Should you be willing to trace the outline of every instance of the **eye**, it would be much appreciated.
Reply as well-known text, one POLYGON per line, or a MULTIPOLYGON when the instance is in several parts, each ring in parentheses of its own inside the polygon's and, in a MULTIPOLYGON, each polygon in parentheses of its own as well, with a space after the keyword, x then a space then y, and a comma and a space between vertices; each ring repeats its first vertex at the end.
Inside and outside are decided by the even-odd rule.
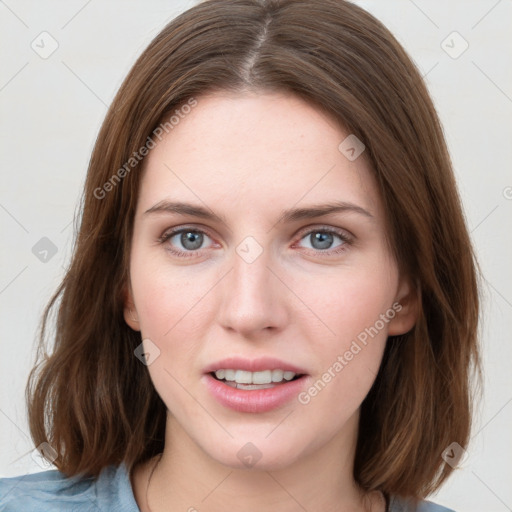
POLYGON ((330 228, 321 228, 319 229, 311 230, 304 235, 300 240, 304 240, 309 243, 309 247, 304 247, 307 249, 311 249, 317 252, 338 253, 346 249, 346 246, 350 244, 351 240, 349 236, 343 232, 330 228), (334 245, 338 238, 338 244, 334 245))
MULTIPOLYGON (((189 257, 196 256, 203 249, 209 247, 204 245, 207 240, 212 238, 203 230, 196 228, 185 227, 168 231, 158 238, 159 244, 166 244, 166 250, 179 257, 189 257)), ((305 241, 310 244, 304 248, 317 254, 322 253, 329 255, 340 253, 345 250, 352 242, 351 237, 343 231, 332 228, 325 228, 325 227, 307 231, 298 242, 305 241), (339 241, 336 245, 336 239, 339 241)))
POLYGON ((181 228, 176 230, 172 230, 165 233, 158 239, 158 242, 162 244, 167 243, 169 251, 179 256, 194 256, 199 249, 204 249, 203 244, 207 238, 210 239, 207 233, 199 229, 193 228, 181 228))

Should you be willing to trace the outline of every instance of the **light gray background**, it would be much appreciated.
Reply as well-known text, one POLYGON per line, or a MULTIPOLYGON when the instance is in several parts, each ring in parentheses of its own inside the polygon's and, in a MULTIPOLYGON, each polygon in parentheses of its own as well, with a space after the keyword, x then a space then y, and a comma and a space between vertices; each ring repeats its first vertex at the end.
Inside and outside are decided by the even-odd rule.
MULTIPOLYGON (((1 145, 0 218, 2 238, 0 280, 1 329, 0 388, 0 477, 42 470, 32 457, 25 412, 24 387, 33 361, 36 330, 44 306, 63 275, 63 267, 68 262, 73 234, 73 218, 93 144, 107 107, 136 57, 171 18, 195 3, 183 1, 35 1, 9 0, 0 3, 1 64, 0 73, 1 145), (31 249, 45 236, 55 245, 58 253, 42 262, 31 249), (37 54, 50 51, 53 37, 59 47, 45 59, 37 54)), ((512 346, 510 342, 512 303, 512 247, 510 233, 512 210, 512 124, 512 2, 508 0, 388 0, 356 1, 386 24, 411 55, 425 76, 443 123, 472 236, 485 277, 482 340, 486 375, 484 399, 478 411, 472 443, 461 469, 456 472, 433 500, 462 512, 501 512, 512 510, 511 457, 512 394, 511 377, 512 346)))

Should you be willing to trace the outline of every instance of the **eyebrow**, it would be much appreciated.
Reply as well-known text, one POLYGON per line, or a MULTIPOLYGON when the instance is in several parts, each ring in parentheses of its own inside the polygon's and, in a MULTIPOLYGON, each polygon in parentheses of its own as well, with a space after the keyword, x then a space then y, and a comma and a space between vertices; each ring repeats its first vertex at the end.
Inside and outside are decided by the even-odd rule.
MULTIPOLYGON (((295 222, 300 220, 311 219, 331 214, 348 212, 352 213, 356 213, 372 219, 375 218, 370 212, 358 205, 344 201, 338 201, 325 204, 313 205, 301 208, 294 208, 282 211, 278 223, 286 223, 295 222)), ((144 212, 144 215, 167 213, 172 213, 184 215, 188 215, 225 224, 227 223, 225 218, 216 214, 211 210, 202 206, 188 203, 162 200, 144 212)))
POLYGON ((318 205, 313 205, 302 208, 295 208, 283 211, 281 214, 279 222, 285 223, 314 218, 335 213, 343 213, 347 212, 360 214, 369 218, 373 218, 373 215, 368 211, 362 207, 349 202, 341 201, 318 205))

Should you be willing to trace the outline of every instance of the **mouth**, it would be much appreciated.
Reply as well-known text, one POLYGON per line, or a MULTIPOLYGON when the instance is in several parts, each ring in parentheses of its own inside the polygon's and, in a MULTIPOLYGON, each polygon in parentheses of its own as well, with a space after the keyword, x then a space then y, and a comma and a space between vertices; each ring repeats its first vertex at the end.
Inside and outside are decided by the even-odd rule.
POLYGON ((280 360, 271 358, 247 359, 232 357, 212 364, 204 369, 204 383, 211 396, 221 405, 237 412, 260 413, 267 412, 291 403, 308 384, 311 378, 303 369, 280 360))

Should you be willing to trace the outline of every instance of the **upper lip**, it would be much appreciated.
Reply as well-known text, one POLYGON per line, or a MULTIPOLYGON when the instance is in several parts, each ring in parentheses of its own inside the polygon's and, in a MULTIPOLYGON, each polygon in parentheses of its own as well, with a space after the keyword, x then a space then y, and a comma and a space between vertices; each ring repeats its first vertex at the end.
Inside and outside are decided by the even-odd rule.
POLYGON ((253 372, 278 369, 285 371, 291 371, 297 374, 304 374, 308 373, 304 369, 276 358, 268 357, 263 357, 252 359, 248 359, 237 357, 230 357, 212 363, 205 367, 204 373, 210 373, 222 369, 238 369, 253 372))

